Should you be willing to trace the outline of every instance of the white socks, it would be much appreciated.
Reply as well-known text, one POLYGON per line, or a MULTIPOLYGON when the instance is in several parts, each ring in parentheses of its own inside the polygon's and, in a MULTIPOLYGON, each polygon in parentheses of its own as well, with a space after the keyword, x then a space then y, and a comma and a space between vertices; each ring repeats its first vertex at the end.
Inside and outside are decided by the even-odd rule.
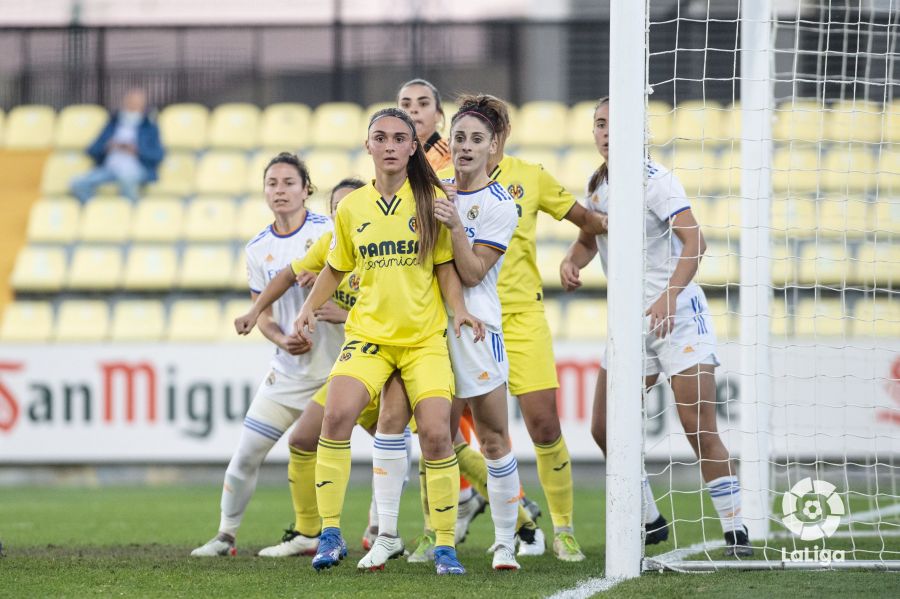
POLYGON ((487 482, 488 497, 495 530, 495 542, 506 546, 510 548, 514 548, 515 525, 517 520, 520 488, 520 484, 516 460, 512 452, 496 460, 485 459, 488 473, 487 482))
POLYGON ((740 485, 736 476, 723 476, 708 482, 707 487, 714 506, 719 516, 722 526, 723 532, 733 531, 742 528, 740 485))
POLYGON ((655 502, 655 499, 647 477, 646 476, 642 479, 643 501, 643 524, 649 524, 659 519, 660 513, 655 502))
POLYGON ((376 432, 373 456, 373 492, 378 514, 378 523, 379 533, 397 537, 399 509, 404 480, 408 473, 409 461, 407 451, 407 444, 404 433, 396 434, 385 434, 376 432))

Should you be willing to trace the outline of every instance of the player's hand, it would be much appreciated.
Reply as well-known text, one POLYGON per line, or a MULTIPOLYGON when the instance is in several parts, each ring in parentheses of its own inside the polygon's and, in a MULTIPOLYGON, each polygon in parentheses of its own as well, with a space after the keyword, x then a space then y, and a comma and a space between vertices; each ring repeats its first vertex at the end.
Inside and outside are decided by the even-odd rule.
POLYGON ((457 187, 455 183, 442 183, 442 187, 444 190, 448 200, 455 204, 457 197, 457 187))
POLYGON ((321 307, 314 312, 315 317, 319 320, 332 323, 342 323, 346 322, 348 312, 340 307, 334 302, 330 300, 324 303, 321 307))
POLYGON ((677 294, 667 289, 651 306, 644 314, 650 316, 650 332, 654 334, 661 339, 667 336, 674 328, 676 309, 677 294))
POLYGON ((563 260, 560 265, 560 281, 565 291, 570 292, 582 287, 582 283, 580 280, 580 269, 570 260, 563 260))
POLYGON ((588 219, 585 225, 584 229, 588 232, 594 235, 603 235, 608 233, 608 214, 601 212, 588 212, 588 219))
POLYGON ((296 281, 299 286, 304 287, 311 287, 315 282, 318 274, 310 271, 302 270, 296 276, 296 281))
POLYGON ((313 309, 304 303, 295 320, 294 325, 294 331, 296 335, 310 343, 312 342, 311 334, 315 333, 316 327, 316 317, 313 309))
POLYGON ((485 339, 486 333, 486 329, 484 323, 480 320, 467 312, 459 313, 454 316, 453 323, 454 331, 457 338, 461 338, 461 329, 464 325, 472 327, 475 341, 476 343, 485 339))
POLYGON ((455 231, 462 228, 462 224, 455 205, 451 200, 439 196, 435 201, 434 213, 436 218, 451 231, 455 231))
POLYGON ((312 349, 312 341, 296 335, 283 335, 278 342, 278 346, 291 355, 301 355, 308 352, 312 349))
POLYGON ((251 311, 235 319, 234 324, 236 331, 239 335, 247 335, 252 331, 258 319, 258 315, 252 309, 251 311))

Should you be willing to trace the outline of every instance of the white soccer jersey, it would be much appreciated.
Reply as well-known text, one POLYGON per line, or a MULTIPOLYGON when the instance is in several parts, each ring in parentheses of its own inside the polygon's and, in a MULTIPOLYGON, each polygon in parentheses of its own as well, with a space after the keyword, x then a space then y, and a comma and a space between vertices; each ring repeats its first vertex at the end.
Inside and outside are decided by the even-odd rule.
MULTIPOLYGON (((518 223, 518 212, 514 201, 507 191, 495 180, 485 187, 474 191, 458 191, 456 202, 459 215, 471 245, 482 245, 493 248, 505 253, 518 223)), ((490 328, 498 332, 502 327, 502 317, 501 306, 497 290, 497 282, 503 261, 502 255, 477 286, 464 288, 464 299, 469 312, 483 321, 490 328)))
MULTIPOLYGON (((249 288, 257 294, 284 268, 289 268, 293 259, 303 257, 309 248, 325 233, 333 230, 333 222, 327 217, 308 211, 303 225, 291 234, 278 235, 270 225, 247 244, 246 253, 249 288)), ((313 350, 295 357, 277 347, 271 363, 273 369, 295 378, 306 377, 324 380, 328 375, 339 352, 344 336, 343 325, 320 322, 313 337, 313 350)), ((308 294, 308 289, 294 284, 273 306, 273 314, 282 331, 288 334, 292 333, 294 320, 308 294)))
MULTIPOLYGON (((683 187, 671 171, 649 159, 646 166, 647 177, 645 223, 646 245, 646 265, 644 291, 645 309, 649 307, 665 290, 680 257, 683 247, 681 240, 673 232, 670 226, 670 218, 691 207, 683 187)), ((587 199, 586 208, 596 212, 609 213, 609 183, 605 179, 587 199)), ((608 235, 598 235, 596 239, 599 253, 604 271, 608 274, 608 235)), ((692 282, 686 287, 686 291, 692 291, 696 284, 692 282)))

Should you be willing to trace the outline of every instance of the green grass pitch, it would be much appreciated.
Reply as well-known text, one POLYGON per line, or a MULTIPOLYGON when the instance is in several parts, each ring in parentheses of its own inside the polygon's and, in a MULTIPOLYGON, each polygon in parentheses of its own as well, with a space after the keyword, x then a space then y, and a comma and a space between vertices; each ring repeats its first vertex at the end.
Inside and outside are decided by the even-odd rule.
MULTIPOLYGON (((74 488, 58 487, 0 487, 0 536, 6 557, 0 558, 0 597, 371 597, 486 597, 545 597, 585 579, 602 575, 605 543, 602 530, 603 498, 601 491, 578 485, 575 494, 577 534, 588 559, 580 564, 560 563, 549 551, 541 558, 522 558, 522 572, 492 572, 485 550, 493 539, 489 511, 474 522, 468 540, 459 547, 460 558, 469 571, 464 577, 437 578, 432 566, 393 561, 383 573, 359 573, 354 566, 363 553, 358 542, 365 523, 370 491, 364 486, 352 486, 348 492, 343 526, 351 554, 339 567, 319 573, 312 570, 309 558, 267 559, 253 556, 261 547, 277 542, 282 529, 292 520, 287 487, 261 486, 252 500, 238 538, 237 558, 190 559, 188 552, 214 535, 218 520, 219 486, 182 486, 74 488)), ((868 597, 900 597, 900 578, 896 574, 873 572, 720 572, 711 574, 650 573, 615 587, 608 595, 615 597, 802 597, 853 596, 864 591, 868 597)), ((401 512, 401 531, 410 549, 422 525, 415 484, 405 492, 401 512)), ((695 497, 677 495, 676 511, 685 519, 698 518, 702 507, 695 497)), ((683 523, 677 528, 679 547, 702 539, 699 524, 683 523)), ((543 505, 545 516, 539 521, 550 539, 551 528, 540 489, 529 489, 530 495, 543 505)), ((674 547, 669 542, 647 550, 656 554, 674 547)), ((660 501, 664 514, 669 518, 672 502, 660 501)), ((707 527, 718 538, 717 523, 707 520, 707 527)), ((714 513, 706 499, 705 514, 714 513)))

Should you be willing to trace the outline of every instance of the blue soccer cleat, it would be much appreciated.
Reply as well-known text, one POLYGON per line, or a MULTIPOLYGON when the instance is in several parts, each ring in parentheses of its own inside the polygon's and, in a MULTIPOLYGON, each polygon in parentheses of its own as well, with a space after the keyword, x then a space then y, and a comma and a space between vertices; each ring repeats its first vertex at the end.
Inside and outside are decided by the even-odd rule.
POLYGON ((347 555, 347 546, 343 539, 339 528, 331 527, 323 529, 319 538, 319 543, 317 552, 312 560, 312 565, 317 571, 338 565, 343 558, 347 555))
POLYGON ((436 567, 436 571, 438 575, 461 575, 466 573, 465 569, 458 560, 455 549, 447 546, 439 546, 434 548, 434 559, 436 567))

